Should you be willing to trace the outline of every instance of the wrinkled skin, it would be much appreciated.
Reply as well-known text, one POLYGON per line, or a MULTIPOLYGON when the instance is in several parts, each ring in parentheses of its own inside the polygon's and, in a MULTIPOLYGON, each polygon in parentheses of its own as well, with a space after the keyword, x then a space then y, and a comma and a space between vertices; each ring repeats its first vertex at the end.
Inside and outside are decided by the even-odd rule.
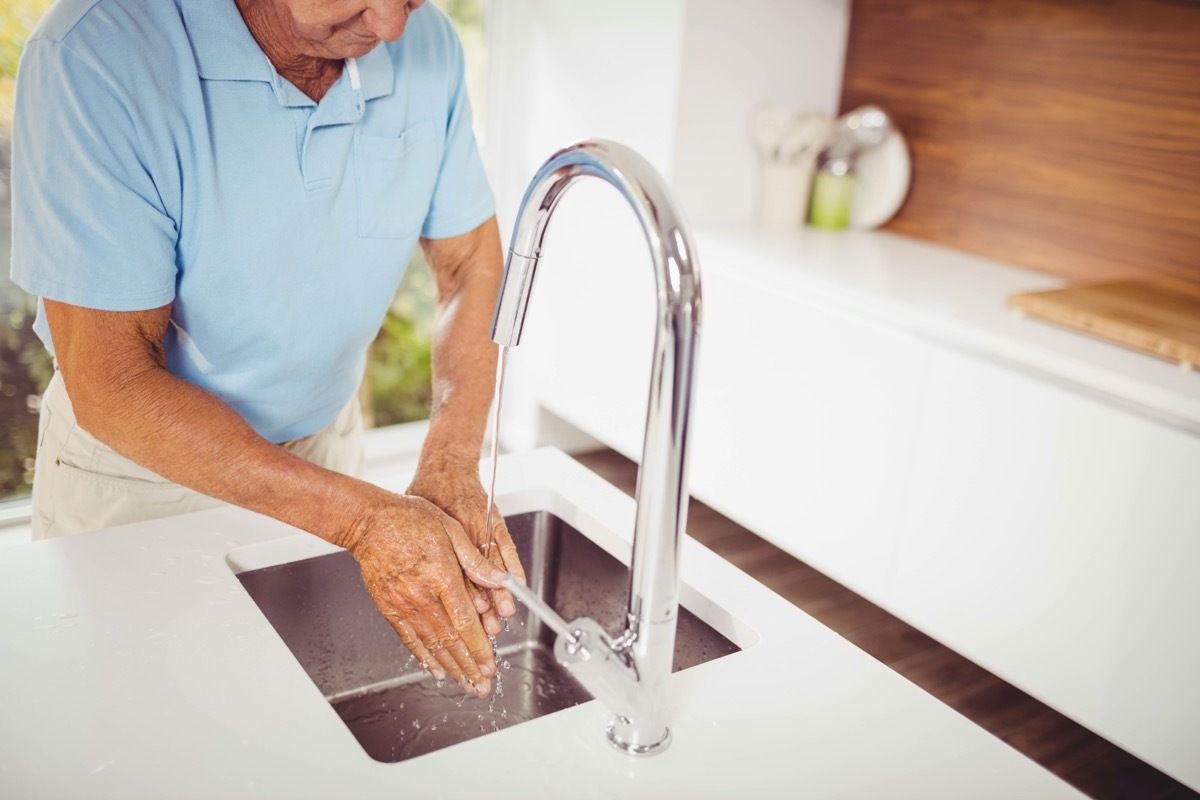
POLYGON ((410 15, 424 4, 424 0, 277 0, 236 0, 237 6, 251 33, 278 72, 313 99, 319 101, 341 73, 343 59, 363 57, 384 41, 394 42, 403 35, 410 15))
MULTIPOLYGON (((419 470, 407 492, 428 499, 457 521, 476 548, 486 556, 493 567, 502 572, 511 573, 525 583, 525 575, 514 544, 499 510, 493 507, 491 542, 486 531, 487 496, 478 478, 477 472, 469 467, 428 472, 419 470)), ((500 617, 511 617, 515 612, 515 604, 510 593, 502 588, 484 590, 469 582, 466 587, 475 607, 482 619, 484 629, 490 637, 498 634, 504 629, 500 617)))
POLYGON ((475 597, 482 596, 475 584, 497 587, 501 576, 457 522, 428 501, 417 497, 403 497, 394 505, 375 513, 351 548, 360 564, 364 581, 375 602, 422 665, 439 679, 449 675, 467 691, 487 696, 496 667, 492 648, 484 630, 475 597))

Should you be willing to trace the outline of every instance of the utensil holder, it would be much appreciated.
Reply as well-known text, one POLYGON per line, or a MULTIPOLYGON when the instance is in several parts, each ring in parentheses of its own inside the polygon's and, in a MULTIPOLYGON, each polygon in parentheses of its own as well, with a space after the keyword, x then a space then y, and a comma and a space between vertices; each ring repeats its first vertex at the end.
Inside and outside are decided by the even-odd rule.
POLYGON ((815 161, 809 158, 793 162, 760 161, 757 219, 760 226, 773 230, 782 231, 797 230, 803 226, 806 219, 815 161))

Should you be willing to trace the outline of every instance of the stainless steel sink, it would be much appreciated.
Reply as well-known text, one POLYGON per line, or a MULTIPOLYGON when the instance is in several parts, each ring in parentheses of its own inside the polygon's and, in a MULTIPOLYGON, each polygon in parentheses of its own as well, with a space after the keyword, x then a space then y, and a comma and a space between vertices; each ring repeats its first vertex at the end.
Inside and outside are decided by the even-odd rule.
MULTIPOLYGON (((240 581, 369 756, 384 763, 402 761, 540 717, 592 698, 553 658, 554 634, 523 606, 496 641, 499 669, 492 698, 467 697, 452 681, 440 687, 420 667, 369 598, 353 555, 345 551, 238 574, 240 581)), ((629 581, 627 567, 549 512, 533 512, 506 518, 532 587, 566 620, 589 615, 611 632, 624 628, 629 581)), ((738 646, 681 606, 675 647, 674 672, 739 651, 738 646)))

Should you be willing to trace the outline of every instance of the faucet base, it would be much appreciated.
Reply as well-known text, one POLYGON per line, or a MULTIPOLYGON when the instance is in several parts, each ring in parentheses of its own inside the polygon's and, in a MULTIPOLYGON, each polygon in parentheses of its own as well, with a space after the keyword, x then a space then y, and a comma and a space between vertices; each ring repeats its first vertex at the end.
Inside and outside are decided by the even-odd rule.
POLYGON ((606 733, 609 743, 618 750, 625 754, 639 756, 647 756, 659 754, 665 750, 671 742, 671 734, 669 728, 663 728, 663 737, 656 742, 645 744, 636 744, 622 740, 617 732, 619 726, 624 727, 629 725, 629 720, 622 717, 618 717, 607 726, 606 733))

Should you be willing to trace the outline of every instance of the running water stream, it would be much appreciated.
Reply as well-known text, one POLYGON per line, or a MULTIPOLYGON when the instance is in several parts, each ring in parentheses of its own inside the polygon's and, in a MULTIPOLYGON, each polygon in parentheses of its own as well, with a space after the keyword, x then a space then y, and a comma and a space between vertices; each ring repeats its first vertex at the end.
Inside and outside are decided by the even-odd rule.
MULTIPOLYGON (((491 474, 487 497, 487 509, 485 525, 486 543, 483 549, 484 556, 490 559, 495 542, 493 517, 495 501, 495 491, 499 446, 501 404, 508 347, 500 345, 497 364, 493 427, 491 441, 491 474)), ((573 643, 577 641, 566 623, 553 609, 506 571, 505 587, 558 634, 564 636, 573 643)), ((496 695, 502 692, 501 675, 497 673, 496 695)), ((496 637, 490 637, 495 651, 496 637)), ((506 633, 508 630, 508 619, 504 623, 506 633)))
POLYGON ((500 419, 507 346, 499 346, 495 386, 494 415, 491 443, 491 477, 488 490, 485 529, 486 541, 484 556, 490 559, 492 549, 495 544, 493 530, 493 512, 495 500, 495 488, 499 447, 500 419))

